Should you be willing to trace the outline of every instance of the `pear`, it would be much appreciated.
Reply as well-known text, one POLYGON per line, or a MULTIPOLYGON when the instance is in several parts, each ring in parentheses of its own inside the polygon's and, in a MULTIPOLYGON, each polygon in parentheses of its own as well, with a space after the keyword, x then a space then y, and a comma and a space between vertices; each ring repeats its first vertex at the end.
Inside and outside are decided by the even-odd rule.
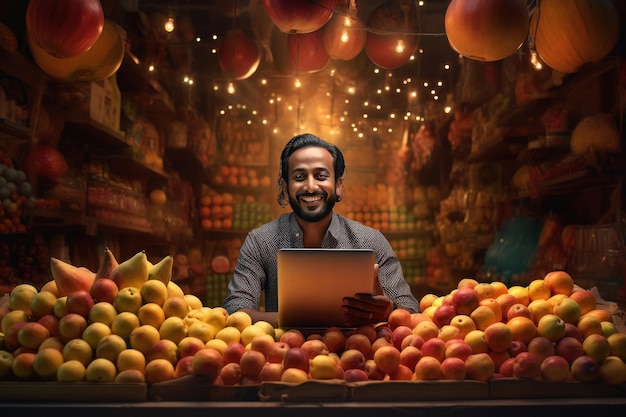
POLYGON ((167 285, 170 281, 172 276, 173 264, 173 256, 169 255, 163 258, 162 260, 155 264, 149 269, 148 278, 150 280, 155 279, 160 281, 167 285))
POLYGON ((85 267, 78 267, 51 256, 50 265, 52 276, 57 286, 59 297, 66 296, 74 292, 81 290, 89 292, 97 274, 85 267))
POLYGON ((118 262, 113 254, 109 248, 105 248, 102 260, 101 261, 100 266, 96 274, 96 278, 110 278, 113 270, 118 266, 118 262))
POLYGON ((110 278, 114 280, 120 290, 123 288, 130 287, 141 288, 141 286, 148 278, 148 265, 146 261, 146 255, 143 250, 132 257, 118 264, 118 266, 112 270, 110 278))

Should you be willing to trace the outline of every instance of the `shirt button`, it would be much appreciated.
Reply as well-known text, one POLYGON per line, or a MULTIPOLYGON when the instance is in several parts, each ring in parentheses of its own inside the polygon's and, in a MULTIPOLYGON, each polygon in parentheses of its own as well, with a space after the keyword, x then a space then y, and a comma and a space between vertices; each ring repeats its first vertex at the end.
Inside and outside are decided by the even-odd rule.
POLYGON ((296 237, 300 237, 300 234, 298 233, 295 234, 296 237))

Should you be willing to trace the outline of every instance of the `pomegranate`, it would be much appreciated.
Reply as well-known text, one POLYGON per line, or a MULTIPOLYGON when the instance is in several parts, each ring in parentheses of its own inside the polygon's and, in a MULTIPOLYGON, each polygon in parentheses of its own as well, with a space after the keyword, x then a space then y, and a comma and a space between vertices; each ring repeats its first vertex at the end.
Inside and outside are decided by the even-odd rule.
POLYGON ((300 72, 311 73, 320 71, 330 62, 330 57, 324 47, 322 29, 314 32, 299 34, 288 34, 288 52, 290 60, 296 70, 300 72))
POLYGON ((452 0, 448 6, 445 16, 445 30, 451 47, 465 57, 480 61, 495 61, 503 59, 513 54, 523 43, 528 35, 530 20, 525 0, 475 0, 471 1, 457 0, 452 0))
POLYGON ((277 25, 282 32, 291 33, 295 32, 300 33, 306 33, 313 32, 319 29, 328 22, 340 0, 319 0, 315 1, 307 0, 262 0, 268 15, 272 21, 277 25))
POLYGON ((368 33, 365 45, 365 50, 371 61, 382 68, 395 69, 407 63, 417 48, 418 42, 417 34, 418 30, 417 18, 415 12, 413 2, 406 0, 389 0, 376 8, 370 15, 368 21, 368 26, 374 30, 368 33))
POLYGON ((68 167, 64 157, 57 149, 49 145, 41 144, 36 144, 29 148, 22 161, 22 169, 26 174, 31 183, 39 183, 45 185, 55 184, 60 182, 66 175, 68 171, 68 167))
POLYGON ((227 32, 223 38, 218 51, 218 62, 221 70, 230 75, 235 79, 242 80, 250 77, 258 68, 260 61, 260 50, 256 42, 238 29, 234 29, 227 32))
POLYGON ((54 57, 67 58, 77 56, 89 50, 95 43, 102 33, 104 25, 104 13, 99 0, 31 0, 28 5, 26 13, 26 24, 29 38, 42 49, 54 57))

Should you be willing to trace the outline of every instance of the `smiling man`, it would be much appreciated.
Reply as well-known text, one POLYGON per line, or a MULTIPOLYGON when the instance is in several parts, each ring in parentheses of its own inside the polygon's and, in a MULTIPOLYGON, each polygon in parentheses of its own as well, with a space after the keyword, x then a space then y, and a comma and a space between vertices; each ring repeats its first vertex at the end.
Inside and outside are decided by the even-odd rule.
POLYGON ((283 208, 287 200, 293 211, 249 232, 242 246, 223 306, 231 314, 236 311, 246 311, 254 321, 264 320, 277 327, 277 251, 282 248, 332 248, 371 249, 376 253, 378 291, 371 295, 360 294, 345 298, 344 312, 347 326, 357 326, 386 320, 392 310, 398 307, 414 312, 419 311, 419 305, 404 278, 401 265, 389 243, 381 232, 333 212, 334 205, 344 198, 345 190, 343 186, 345 163, 342 152, 335 146, 314 135, 306 133, 292 137, 281 153, 278 202, 283 208), (265 311, 259 311, 263 292, 265 296, 265 311))

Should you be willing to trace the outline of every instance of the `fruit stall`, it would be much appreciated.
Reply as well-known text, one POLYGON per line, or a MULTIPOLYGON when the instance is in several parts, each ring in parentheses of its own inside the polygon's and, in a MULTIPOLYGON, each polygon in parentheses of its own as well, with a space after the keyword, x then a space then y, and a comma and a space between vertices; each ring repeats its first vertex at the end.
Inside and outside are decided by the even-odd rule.
POLYGON ((626 406, 626 237, 625 190, 626 6, 619 0, 476 0, 380 0, 258 1, 30 0, 26 2, 0 1, 0 411, 12 416, 87 414, 131 416, 190 415, 384 415, 510 416, 621 413, 626 406), (420 311, 393 310, 386 321, 352 328, 303 329, 279 328, 240 311, 229 314, 222 305, 246 233, 289 211, 276 203, 275 168, 287 138, 307 130, 341 147, 348 169, 346 196, 333 210, 383 232, 397 256, 420 311))

